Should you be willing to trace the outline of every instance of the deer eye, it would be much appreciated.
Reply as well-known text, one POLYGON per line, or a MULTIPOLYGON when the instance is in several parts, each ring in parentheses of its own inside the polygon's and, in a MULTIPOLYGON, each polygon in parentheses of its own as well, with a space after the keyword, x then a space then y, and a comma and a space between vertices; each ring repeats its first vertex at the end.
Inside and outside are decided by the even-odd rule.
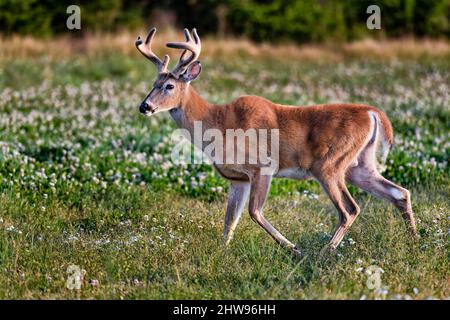
POLYGON ((172 90, 174 87, 174 85, 172 84, 167 84, 165 88, 167 90, 172 90))

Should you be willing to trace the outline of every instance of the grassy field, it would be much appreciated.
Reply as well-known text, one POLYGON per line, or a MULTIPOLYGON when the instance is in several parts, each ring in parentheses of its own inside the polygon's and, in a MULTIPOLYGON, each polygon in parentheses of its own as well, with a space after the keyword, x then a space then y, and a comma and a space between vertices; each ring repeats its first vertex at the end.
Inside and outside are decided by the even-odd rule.
POLYGON ((394 148, 388 159, 386 177, 410 189, 421 238, 417 243, 411 240, 400 216, 392 206, 351 188, 363 211, 336 253, 321 258, 318 253, 327 242, 336 222, 335 209, 316 183, 276 180, 264 211, 268 219, 306 254, 300 261, 277 246, 245 213, 230 247, 224 248, 221 243, 227 184, 206 165, 174 166, 170 160, 170 132, 176 127, 166 114, 147 119, 139 114, 138 105, 150 89, 154 75, 153 66, 136 54, 98 53, 92 56, 70 55, 65 58, 39 55, 33 58, 4 56, 0 61, 0 298, 51 299, 81 298, 132 299, 222 298, 241 299, 401 299, 450 298, 450 252, 449 248, 450 208, 450 89, 450 60, 445 58, 427 58, 399 60, 366 60, 358 58, 323 61, 282 60, 278 57, 254 57, 236 53, 231 60, 203 58, 203 74, 194 85, 208 101, 220 103, 243 94, 257 94, 281 103, 305 105, 326 102, 359 102, 372 104, 386 111, 392 120, 396 135, 394 148), (78 266, 84 275, 80 290, 71 290, 66 287, 71 264, 78 266), (374 291, 367 283, 375 267, 380 267, 381 287, 374 291))

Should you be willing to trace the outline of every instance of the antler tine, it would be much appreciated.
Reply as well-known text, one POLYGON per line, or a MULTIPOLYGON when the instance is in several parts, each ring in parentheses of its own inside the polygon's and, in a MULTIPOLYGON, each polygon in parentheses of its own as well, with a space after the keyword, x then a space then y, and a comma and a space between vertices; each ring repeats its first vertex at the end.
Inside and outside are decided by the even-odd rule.
POLYGON ((186 42, 170 42, 165 45, 170 48, 180 49, 184 49, 181 55, 177 66, 173 69, 171 73, 178 77, 182 72, 184 72, 189 65, 193 62, 198 59, 201 51, 201 42, 199 37, 195 28, 192 31, 193 38, 188 29, 184 28, 184 33, 186 38, 186 42), (188 50, 192 53, 189 57, 185 58, 184 57, 188 50))
POLYGON ((167 72, 167 67, 170 59, 171 58, 167 55, 166 54, 163 61, 156 56, 153 52, 151 48, 152 41, 157 29, 156 28, 152 28, 149 32, 146 38, 145 42, 143 42, 139 35, 136 41, 135 40, 135 45, 139 52, 147 58, 152 62, 154 63, 160 73, 163 72, 167 72))

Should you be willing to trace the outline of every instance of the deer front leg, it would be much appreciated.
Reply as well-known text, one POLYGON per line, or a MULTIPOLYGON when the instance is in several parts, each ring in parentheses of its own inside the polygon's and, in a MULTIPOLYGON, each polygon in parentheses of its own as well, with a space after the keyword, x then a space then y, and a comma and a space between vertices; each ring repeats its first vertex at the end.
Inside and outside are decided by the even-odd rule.
POLYGON ((231 240, 233 236, 234 231, 238 223, 241 216, 247 199, 249 194, 250 188, 250 182, 246 181, 232 181, 230 187, 228 198, 227 208, 225 217, 225 221, 223 235, 223 240, 225 245, 228 245, 231 240))
POLYGON ((276 229, 266 220, 262 213, 262 208, 266 199, 269 190, 272 176, 266 175, 261 175, 257 174, 251 178, 251 184, 249 206, 249 212, 252 219, 257 223, 279 244, 291 250, 294 254, 300 255, 300 252, 295 245, 288 240, 276 229))

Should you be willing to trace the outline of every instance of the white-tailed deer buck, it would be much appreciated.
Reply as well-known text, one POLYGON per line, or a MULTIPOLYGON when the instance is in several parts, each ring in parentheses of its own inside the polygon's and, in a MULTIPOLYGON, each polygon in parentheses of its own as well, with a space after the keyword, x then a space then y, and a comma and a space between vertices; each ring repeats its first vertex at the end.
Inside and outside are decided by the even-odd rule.
MULTIPOLYGON (((263 215, 262 209, 273 177, 281 177, 297 179, 313 178, 319 182, 338 211, 339 221, 337 228, 328 246, 332 249, 336 248, 360 212, 359 208, 346 187, 346 181, 378 197, 388 200, 398 208, 413 234, 417 233, 411 204, 409 191, 384 178, 379 172, 377 160, 385 161, 393 140, 393 132, 391 124, 385 113, 372 106, 355 104, 329 104, 309 106, 289 106, 277 104, 257 96, 243 96, 225 105, 208 104, 189 83, 198 77, 201 71, 201 65, 198 59, 201 49, 200 38, 194 28, 192 34, 185 28, 186 42, 168 42, 167 47, 183 50, 178 63, 172 71, 168 71, 169 55, 162 60, 152 52, 151 45, 156 29, 152 28, 145 40, 137 39, 136 46, 141 53, 156 65, 159 73, 152 89, 140 106, 139 111, 147 116, 162 111, 169 111, 179 127, 192 132, 196 121, 201 121, 203 130, 216 129, 225 137, 227 130, 234 129, 278 130, 279 139, 278 154, 278 169, 271 174, 262 173, 265 164, 259 163, 232 164, 213 163, 220 174, 231 182, 225 219, 224 236, 225 243, 230 242, 249 195, 249 211, 251 218, 263 228, 275 241, 299 254, 299 249, 270 224, 263 215)), ((204 150, 204 143, 197 146, 204 150)), ((223 154, 228 150, 225 144, 223 154)))

